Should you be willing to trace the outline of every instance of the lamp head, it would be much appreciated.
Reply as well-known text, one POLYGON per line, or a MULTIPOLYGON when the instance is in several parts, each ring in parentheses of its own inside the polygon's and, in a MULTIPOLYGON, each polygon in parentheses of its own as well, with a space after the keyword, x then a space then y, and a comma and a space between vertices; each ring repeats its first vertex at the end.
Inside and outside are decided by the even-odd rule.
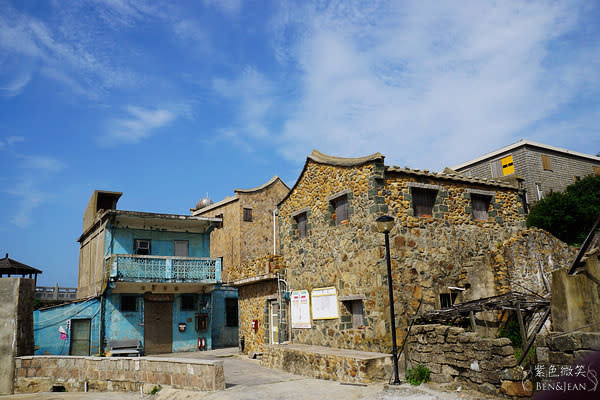
POLYGON ((393 227, 394 225, 394 218, 390 216, 387 215, 383 215, 376 219, 376 221, 377 231, 381 233, 389 233, 393 227))

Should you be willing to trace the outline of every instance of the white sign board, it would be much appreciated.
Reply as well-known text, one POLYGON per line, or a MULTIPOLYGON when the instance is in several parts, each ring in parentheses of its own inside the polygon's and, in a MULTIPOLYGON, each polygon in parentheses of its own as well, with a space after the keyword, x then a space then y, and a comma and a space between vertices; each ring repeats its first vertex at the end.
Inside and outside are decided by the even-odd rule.
POLYGON ((307 290, 301 290, 297 291, 292 291, 291 296, 291 308, 292 328, 311 328, 310 312, 309 303, 309 294, 307 290))
POLYGON ((313 319, 334 319, 339 317, 338 309, 336 287, 327 287, 325 288, 319 288, 312 290, 311 294, 312 308, 312 313, 313 319))

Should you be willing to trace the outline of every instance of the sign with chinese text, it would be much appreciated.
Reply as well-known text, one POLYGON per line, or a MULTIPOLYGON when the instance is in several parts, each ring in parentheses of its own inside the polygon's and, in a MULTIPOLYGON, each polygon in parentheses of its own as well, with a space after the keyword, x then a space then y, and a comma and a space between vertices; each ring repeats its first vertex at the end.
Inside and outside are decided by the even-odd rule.
POLYGON ((292 328, 311 328, 310 312, 309 303, 309 295, 307 290, 300 290, 298 291, 292 291, 290 299, 291 301, 291 306, 292 328))
POLYGON ((339 317, 336 287, 327 287, 325 288, 321 288, 313 289, 311 293, 312 311, 313 319, 334 319, 339 317))

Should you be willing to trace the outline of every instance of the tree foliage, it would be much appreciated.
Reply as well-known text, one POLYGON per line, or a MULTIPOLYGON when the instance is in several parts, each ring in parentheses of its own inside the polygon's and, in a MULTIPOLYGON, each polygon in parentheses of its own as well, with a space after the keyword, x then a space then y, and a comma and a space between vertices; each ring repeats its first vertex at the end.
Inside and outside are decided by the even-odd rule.
POLYGON ((594 176, 590 175, 567 187, 563 193, 555 192, 538 202, 531 210, 527 220, 527 225, 541 228, 548 231, 558 238, 570 244, 581 244, 592 227, 600 212, 600 176, 594 176))

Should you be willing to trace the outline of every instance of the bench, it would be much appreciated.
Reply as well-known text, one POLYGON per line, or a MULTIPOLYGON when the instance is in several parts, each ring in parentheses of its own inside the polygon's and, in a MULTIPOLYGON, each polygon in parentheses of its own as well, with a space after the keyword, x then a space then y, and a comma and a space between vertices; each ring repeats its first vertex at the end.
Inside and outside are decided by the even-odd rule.
POLYGON ((114 340, 110 342, 109 351, 110 356, 141 356, 143 353, 143 348, 139 340, 127 339, 122 340, 114 340))

